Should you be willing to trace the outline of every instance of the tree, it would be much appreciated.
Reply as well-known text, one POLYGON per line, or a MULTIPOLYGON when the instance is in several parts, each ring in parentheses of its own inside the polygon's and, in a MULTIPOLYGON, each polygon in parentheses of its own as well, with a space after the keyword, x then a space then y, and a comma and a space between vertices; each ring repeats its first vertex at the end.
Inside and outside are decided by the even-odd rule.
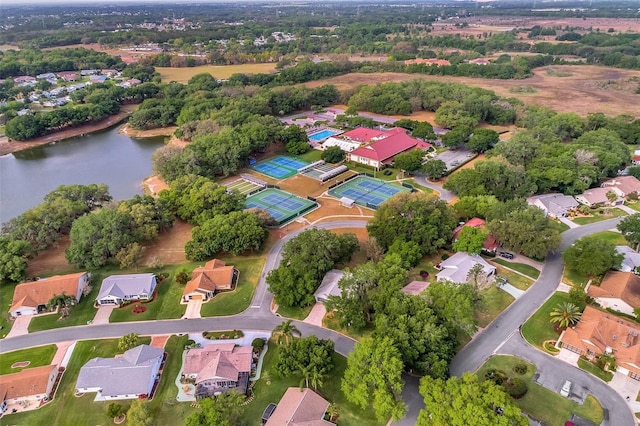
POLYGON ((476 290, 482 289, 488 284, 487 275, 484 270, 483 264, 477 263, 468 271, 466 280, 471 283, 476 290))
POLYGON ((180 285, 186 285, 187 283, 190 279, 190 277, 186 270, 182 269, 176 273, 175 280, 176 283, 180 285))
POLYGON ((333 368, 333 355, 334 345, 331 340, 321 339, 313 335, 308 337, 294 340, 289 344, 281 348, 279 358, 275 366, 275 370, 283 377, 289 377, 292 375, 297 375, 301 376, 301 388, 303 383, 308 388, 310 383, 315 388, 322 385, 323 379, 330 373, 333 368))
POLYGON ((414 172, 420 170, 422 166, 422 161, 425 154, 422 150, 417 149, 411 151, 398 154, 394 158, 394 165, 398 168, 407 172, 414 172))
POLYGON ((76 297, 72 295, 68 295, 63 291, 60 295, 56 294, 48 301, 46 305, 48 310, 54 310, 57 306, 63 311, 77 304, 76 297))
POLYGON ((484 242, 486 239, 488 234, 481 228, 469 226, 464 226, 458 234, 457 240, 452 245, 453 250, 457 252, 466 252, 470 254, 479 254, 482 250, 484 242))
POLYGON ((617 226, 617 229, 620 231, 627 241, 630 244, 636 248, 636 250, 640 249, 640 214, 636 214, 625 217, 617 226))
POLYGON ((473 335, 477 329, 477 325, 474 316, 476 306, 478 302, 477 292, 472 285, 455 283, 448 281, 438 281, 431 284, 425 291, 425 296, 434 312, 437 316, 445 321, 452 328, 459 330, 469 335, 473 335))
POLYGON ((192 240, 187 243, 185 247, 187 258, 198 261, 210 258, 222 251, 236 255, 249 250, 259 250, 269 233, 260 224, 256 216, 245 212, 233 212, 228 214, 217 215, 192 229, 192 240))
POLYGON ((373 220, 369 222, 367 229, 370 235, 375 238, 383 248, 388 249, 395 240, 412 241, 420 246, 423 255, 432 253, 449 242, 457 222, 452 210, 447 204, 431 194, 415 193, 401 193, 391 198, 381 205, 375 213, 373 220))
POLYGON ((116 254, 116 259, 119 263, 121 269, 125 269, 132 268, 137 271, 138 267, 142 261, 146 248, 136 242, 134 242, 119 250, 116 254))
POLYGON ((185 426, 207 426, 211 425, 222 426, 232 426, 240 424, 240 419, 243 410, 242 405, 246 397, 242 394, 236 391, 225 392, 215 397, 199 399, 198 403, 200 411, 191 413, 185 420, 185 426))
POLYGON ((478 196, 465 196, 460 198, 454 205, 454 210, 456 211, 457 215, 466 220, 477 217, 486 219, 489 211, 492 207, 500 203, 495 196, 489 195, 480 195, 478 196))
POLYGON ((332 164, 338 163, 344 159, 346 154, 340 147, 336 146, 332 146, 327 148, 323 151, 321 155, 321 159, 329 163, 334 163, 332 164))
POLYGON ((273 333, 274 336, 277 336, 277 343, 281 344, 283 340, 287 345, 289 345, 294 336, 301 336, 300 332, 295 325, 292 324, 292 320, 288 320, 283 322, 274 328, 273 333))
POLYGON ((107 407, 106 413, 108 417, 112 419, 120 417, 124 412, 123 406, 115 402, 111 402, 107 407))
POLYGON ((350 353, 347 362, 347 368, 342 379, 341 388, 348 400, 363 409, 371 407, 375 410, 377 421, 384 422, 390 417, 394 421, 403 417, 406 411, 406 407, 401 398, 401 392, 404 385, 401 376, 403 365, 400 355, 391 338, 385 337, 383 338, 364 338, 355 345, 354 351, 350 353))
POLYGON ((420 393, 424 398, 425 408, 420 411, 417 426, 435 426, 439 425, 462 426, 470 425, 485 426, 525 426, 529 424, 526 417, 522 416, 521 411, 512 398, 505 392, 503 388, 490 381, 481 381, 474 373, 466 373, 461 377, 452 377, 447 380, 439 379, 434 379, 428 376, 422 378, 420 384, 420 393))
POLYGON ((617 253, 616 248, 614 243, 592 236, 588 236, 578 240, 564 251, 563 258, 566 267, 572 269, 581 274, 592 276, 597 276, 603 274, 610 269, 619 267, 623 258, 622 254, 617 253))
POLYGON ((467 127, 462 127, 451 130, 442 136, 442 144, 446 147, 453 148, 457 148, 465 144, 469 137, 471 133, 471 129, 467 127))
POLYGON ((410 241, 403 241, 400 239, 396 239, 393 243, 388 249, 388 254, 397 254, 401 258, 403 262, 402 266, 406 269, 409 269, 413 267, 418 265, 418 264, 422 258, 422 253, 421 248, 416 242, 410 241))
POLYGON ((563 329, 576 324, 580 320, 582 313, 579 307, 571 303, 567 302, 562 302, 557 305, 550 313, 550 322, 554 324, 558 324, 559 327, 563 329))
POLYGON ((299 126, 295 125, 291 125, 285 129, 283 136, 285 146, 287 153, 295 155, 299 155, 305 153, 311 148, 309 144, 309 140, 307 135, 305 131, 299 126))
POLYGON ((130 408, 127 412, 127 425, 134 426, 150 426, 153 424, 152 420, 152 416, 148 406, 148 403, 141 399, 135 399, 131 404, 130 408))
POLYGON ((0 281, 8 280, 16 282, 24 279, 25 272, 27 265, 27 260, 33 252, 31 245, 27 241, 19 240, 14 240, 8 236, 0 236, 0 281))
POLYGON ((473 132, 472 136, 466 144, 466 147, 471 150, 478 152, 483 153, 494 147, 499 141, 499 135, 496 131, 489 129, 484 129, 476 128, 473 132))
POLYGON ((438 180, 444 176, 447 171, 447 167, 445 162, 441 160, 437 159, 428 160, 423 166, 422 170, 428 178, 434 180, 438 180))
POLYGON ((135 333, 130 333, 121 337, 118 342, 118 349, 123 352, 138 346, 139 342, 139 335, 135 333))

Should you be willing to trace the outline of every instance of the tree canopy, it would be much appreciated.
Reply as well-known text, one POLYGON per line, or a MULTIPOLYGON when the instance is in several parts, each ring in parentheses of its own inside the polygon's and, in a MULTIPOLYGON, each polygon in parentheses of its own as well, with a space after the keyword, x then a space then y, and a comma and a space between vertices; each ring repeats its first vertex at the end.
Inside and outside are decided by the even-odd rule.
POLYGON ((565 265, 581 274, 591 276, 595 276, 603 274, 610 269, 619 267, 623 258, 622 254, 617 253, 614 243, 601 239, 596 236, 587 236, 578 240, 563 252, 563 258, 565 265))
POLYGON ((315 388, 322 387, 323 382, 333 368, 333 356, 334 344, 331 340, 325 339, 320 339, 314 335, 304 338, 294 339, 287 345, 282 346, 280 349, 279 358, 275 366, 275 370, 283 377, 298 376, 301 378, 301 388, 303 384, 307 387, 311 386, 315 388))
POLYGON ((637 250, 640 246, 640 214, 635 214, 626 217, 617 225, 617 229, 621 232, 629 244, 633 245, 637 250))

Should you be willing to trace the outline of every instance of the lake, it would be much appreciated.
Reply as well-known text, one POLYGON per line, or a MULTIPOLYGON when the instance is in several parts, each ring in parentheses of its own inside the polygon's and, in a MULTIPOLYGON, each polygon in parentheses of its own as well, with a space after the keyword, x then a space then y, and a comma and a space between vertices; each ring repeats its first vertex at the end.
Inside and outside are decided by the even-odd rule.
POLYGON ((77 184, 106 183, 114 200, 127 199, 143 193, 141 182, 152 173, 151 157, 154 151, 163 145, 164 137, 155 138, 133 139, 118 133, 119 125, 110 129, 0 157, 0 224, 5 222, 42 202, 45 195, 61 185, 77 184))

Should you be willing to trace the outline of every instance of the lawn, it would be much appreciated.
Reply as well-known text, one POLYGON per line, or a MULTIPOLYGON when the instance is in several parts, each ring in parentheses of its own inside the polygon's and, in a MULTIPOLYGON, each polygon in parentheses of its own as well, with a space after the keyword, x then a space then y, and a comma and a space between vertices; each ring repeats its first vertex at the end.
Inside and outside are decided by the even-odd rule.
POLYGON ((556 229, 560 232, 563 232, 571 228, 566 224, 558 220, 554 220, 550 219, 550 221, 551 227, 556 229))
POLYGON ((321 160, 322 153, 323 151, 318 150, 314 149, 310 149, 310 150, 303 154, 296 156, 300 159, 310 163, 316 162, 321 160))
POLYGON ((436 192, 432 189, 416 183, 415 181, 409 181, 408 183, 410 184, 417 189, 420 189, 422 192, 427 193, 432 193, 436 192))
POLYGON ((3 283, 0 287, 0 300, 4 303, 0 317, 0 338, 4 338, 10 331, 14 322, 10 320, 11 316, 8 311, 11 305, 12 300, 15 287, 18 283, 3 283))
MULTIPOLYGON (((295 376, 281 377, 273 370, 279 356, 279 347, 270 341, 268 351, 265 356, 261 378, 256 383, 254 390, 254 398, 245 408, 243 419, 248 426, 258 426, 263 412, 269 403, 277 403, 288 387, 299 387, 301 377, 295 376)), ((340 389, 340 379, 343 375, 347 365, 346 358, 334 352, 333 357, 334 367, 330 374, 331 379, 327 378, 322 388, 317 391, 330 402, 338 405, 339 415, 338 423, 342 426, 355 426, 380 425, 384 424, 376 421, 374 414, 371 410, 362 410, 353 404, 346 401, 345 395, 340 389)))
POLYGON ((610 242, 616 245, 626 245, 628 244, 626 240, 621 233, 613 231, 605 231, 593 234, 589 237, 595 237, 602 240, 610 242))
MULTIPOLYGON (((79 398, 74 396, 75 390, 75 384, 81 367, 89 360, 96 357, 112 357, 120 352, 117 347, 118 339, 100 340, 80 341, 76 345, 67 368, 62 378, 54 400, 45 406, 37 410, 23 413, 13 414, 9 417, 10 424, 25 425, 98 425, 111 423, 105 413, 108 402, 94 402, 95 394, 90 392, 79 398)), ((140 338, 141 343, 150 343, 150 338, 140 338)), ((121 401, 123 407, 128 408, 130 401, 121 401)))
POLYGON ((602 380, 606 382, 610 382, 613 377, 613 373, 609 371, 605 371, 596 365, 584 359, 580 358, 578 361, 578 367, 594 375, 602 380))
POLYGON ((259 256, 225 257, 221 258, 229 265, 233 265, 240 272, 239 281, 235 290, 218 294, 210 301, 202 304, 201 311, 202 317, 213 316, 224 316, 237 314, 245 310, 249 307, 254 291, 256 287, 266 259, 264 255, 259 256))
POLYGON ((608 215, 603 214, 598 212, 603 211, 603 209, 599 209, 590 216, 573 218, 573 222, 579 225, 589 224, 605 220, 623 216, 627 215, 627 213, 617 208, 611 208, 608 215))
POLYGON ((625 202, 625 205, 639 212, 640 212, 640 201, 637 201, 633 202, 625 202))
POLYGON ((475 319, 480 327, 484 328, 488 325, 515 300, 511 295, 500 289, 494 286, 480 291, 479 294, 480 300, 476 309, 475 315, 475 319))
POLYGON ((528 392, 524 397, 516 401, 517 405, 525 412, 549 426, 563 426, 573 412, 598 424, 602 423, 604 413, 602 407, 595 397, 588 395, 583 405, 578 404, 531 381, 536 369, 534 365, 515 357, 507 356, 493 356, 476 372, 480 378, 487 369, 493 368, 501 370, 511 377, 518 376, 527 382, 528 392), (525 375, 519 376, 512 370, 514 365, 523 363, 529 367, 525 375))
POLYGON ((497 266, 497 270, 499 275, 507 279, 510 284, 517 288, 521 290, 526 290, 533 284, 534 280, 527 277, 521 275, 506 268, 501 266, 497 266))
POLYGON ((358 340, 364 337, 369 337, 373 331, 373 326, 371 325, 362 330, 357 330, 345 329, 340 326, 338 319, 333 313, 328 313, 323 320, 323 326, 325 327, 346 335, 356 340, 358 340))
POLYGON ((522 333, 524 337, 529 343, 538 348, 542 349, 544 341, 551 340, 557 340, 559 336, 554 330, 550 320, 550 313, 560 302, 569 302, 569 297, 567 293, 561 292, 556 292, 522 325, 522 333))
POLYGON ((286 318, 290 318, 300 320, 304 320, 308 316, 312 309, 313 305, 302 308, 294 307, 279 306, 277 312, 281 316, 286 318))
POLYGON ((540 271, 534 267, 527 264, 520 263, 514 262, 510 262, 503 259, 495 258, 497 259, 491 259, 492 262, 505 266, 520 273, 535 279, 539 278, 540 271))
POLYGON ((380 171, 376 171, 374 168, 365 166, 364 165, 352 162, 347 163, 347 165, 350 169, 359 173, 367 173, 372 175, 376 178, 387 181, 395 181, 397 176, 400 171, 399 169, 392 168, 388 167, 380 171))
POLYGON ((248 74, 271 73, 275 71, 275 64, 267 63, 262 63, 258 64, 227 65, 221 66, 208 65, 192 67, 183 67, 179 68, 167 67, 156 67, 156 71, 160 74, 163 82, 175 81, 181 83, 186 84, 191 77, 201 73, 208 73, 212 75, 217 79, 227 79, 232 75, 237 73, 248 74))
POLYGON ((563 276, 562 280, 567 284, 572 285, 586 285, 589 279, 589 277, 574 270, 567 267, 565 267, 563 272, 563 276))
POLYGON ((47 345, 15 351, 3 354, 0 358, 0 375, 16 373, 26 368, 33 368, 50 364, 55 354, 57 349, 56 345, 47 345), (22 361, 31 361, 28 366, 20 368, 11 368, 11 364, 22 361))

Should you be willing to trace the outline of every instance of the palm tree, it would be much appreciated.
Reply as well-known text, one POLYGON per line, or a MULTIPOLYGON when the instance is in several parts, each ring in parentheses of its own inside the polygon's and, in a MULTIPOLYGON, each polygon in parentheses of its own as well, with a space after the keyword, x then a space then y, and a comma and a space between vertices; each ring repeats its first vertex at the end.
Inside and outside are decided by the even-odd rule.
POLYGON ((335 404, 331 403, 327 409, 326 413, 329 415, 329 421, 333 422, 338 416, 339 414, 339 410, 337 406, 335 404))
POLYGON ((310 382, 316 392, 318 387, 322 387, 323 386, 324 372, 319 370, 315 368, 311 371, 310 378, 310 382))
POLYGON ((580 319, 582 314, 579 307, 572 303, 567 302, 563 302, 558 304, 558 306, 551 311, 550 316, 550 323, 557 323, 560 328, 566 328, 577 323, 580 319))
POLYGON ((277 343, 280 344, 284 340, 288 345, 290 341, 294 336, 300 336, 301 334, 295 325, 293 325, 291 320, 287 320, 274 328, 273 332, 274 336, 277 336, 277 343))
POLYGON ((299 371, 303 378, 300 382, 300 387, 302 390, 304 384, 306 388, 309 388, 309 379, 312 377, 314 369, 309 365, 304 365, 306 366, 300 366, 299 371))

